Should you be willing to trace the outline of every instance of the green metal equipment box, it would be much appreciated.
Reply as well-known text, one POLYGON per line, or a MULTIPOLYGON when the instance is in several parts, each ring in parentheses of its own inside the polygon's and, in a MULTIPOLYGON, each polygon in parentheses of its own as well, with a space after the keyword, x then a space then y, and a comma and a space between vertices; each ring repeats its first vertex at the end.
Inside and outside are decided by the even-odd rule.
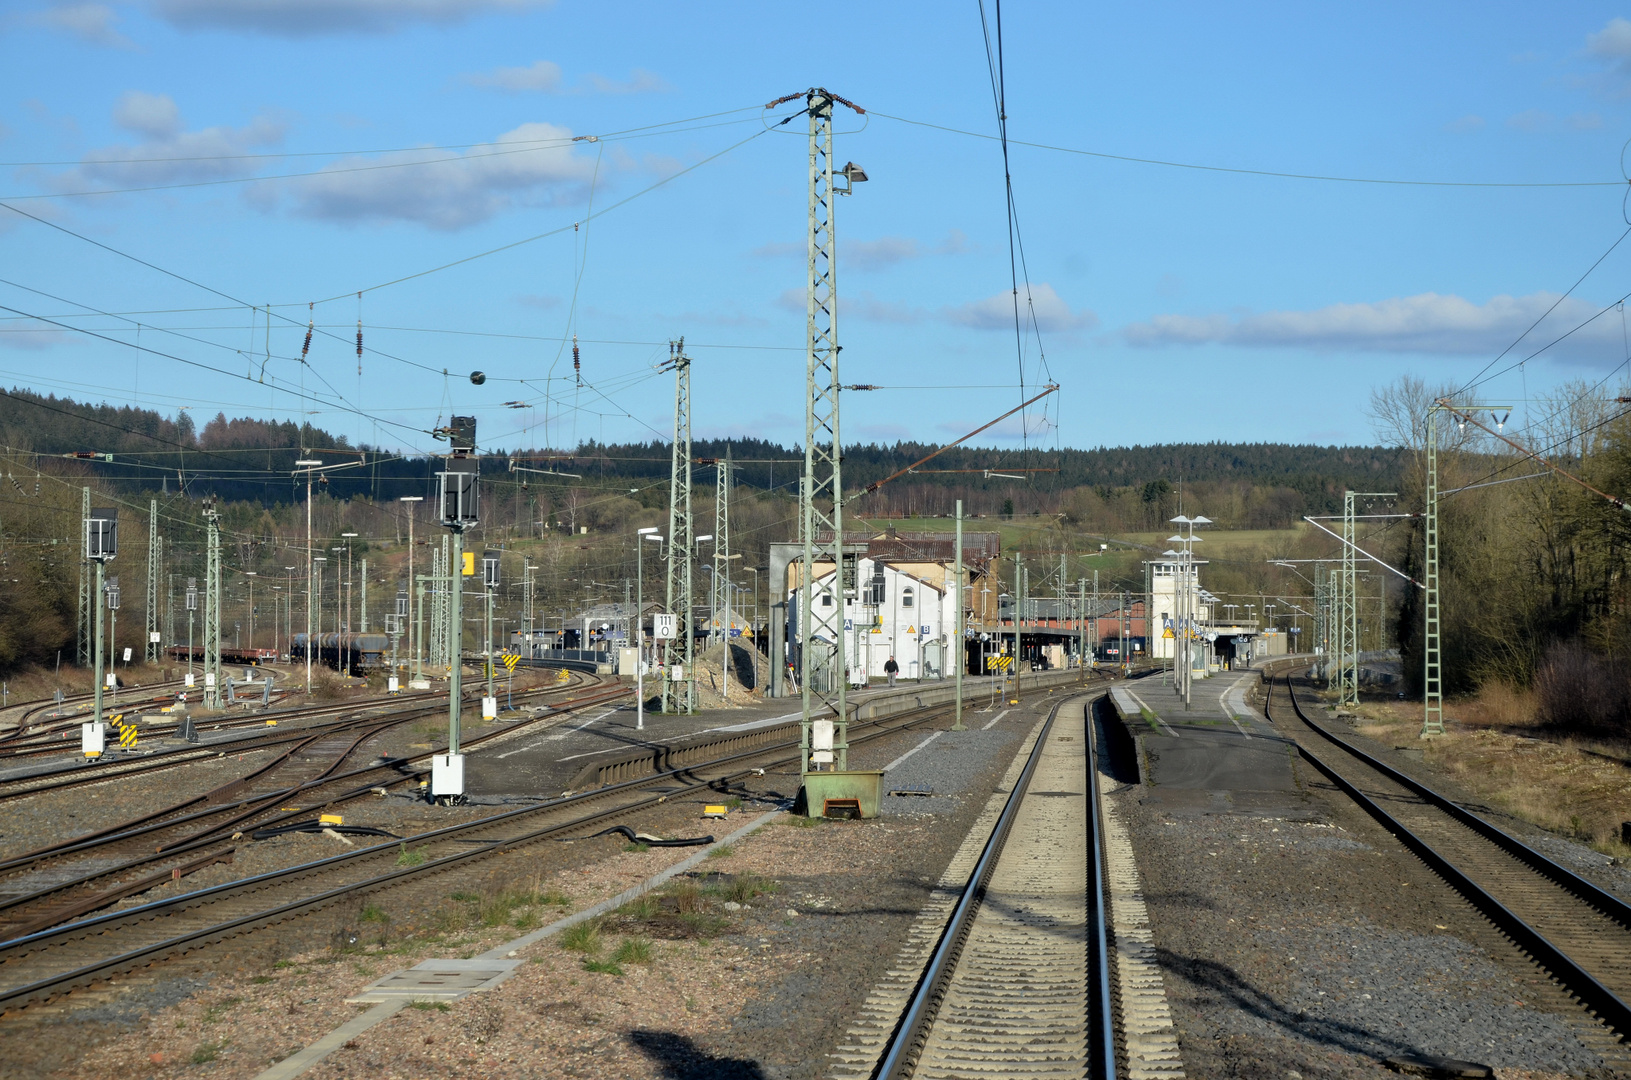
POLYGON ((808 815, 812 817, 848 817, 873 818, 878 815, 882 796, 882 782, 884 773, 880 770, 849 770, 845 771, 811 771, 804 776, 805 799, 808 815))

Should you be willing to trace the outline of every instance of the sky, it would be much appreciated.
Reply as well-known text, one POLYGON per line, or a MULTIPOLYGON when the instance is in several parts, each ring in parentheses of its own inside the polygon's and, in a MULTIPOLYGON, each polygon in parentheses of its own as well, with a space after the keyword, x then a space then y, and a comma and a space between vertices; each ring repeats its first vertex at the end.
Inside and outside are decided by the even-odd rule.
POLYGON ((529 0, 146 0, 130 3, 12 1, 0 11, 0 374, 7 386, 192 414, 304 419, 357 442, 423 452, 451 413, 477 415, 484 448, 570 447, 584 441, 668 440, 672 431, 671 340, 692 358, 694 435, 803 440, 807 122, 781 97, 823 85, 866 111, 836 110, 833 153, 870 177, 837 203, 840 381, 882 388, 843 394, 843 442, 950 441, 1056 383, 1058 391, 975 438, 999 462, 1021 445, 1089 447, 1185 441, 1371 443, 1370 391, 1407 375, 1536 420, 1559 394, 1622 386, 1630 336, 1620 298, 1631 291, 1624 146, 1631 133, 1631 10, 1598 4, 1120 5, 1009 2, 1002 10, 1002 66, 1018 248, 1012 248, 989 53, 997 9, 974 1, 804 6, 620 4, 529 0), (1011 265, 1027 317, 1016 342, 1011 265))

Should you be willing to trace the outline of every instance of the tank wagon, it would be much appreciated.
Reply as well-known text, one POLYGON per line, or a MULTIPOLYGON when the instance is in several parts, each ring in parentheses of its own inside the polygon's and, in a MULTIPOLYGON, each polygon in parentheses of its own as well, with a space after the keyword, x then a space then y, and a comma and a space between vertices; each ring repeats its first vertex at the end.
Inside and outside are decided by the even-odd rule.
MULTIPOLYGON (((358 675, 385 667, 388 663, 389 639, 385 634, 363 633, 327 633, 314 636, 316 645, 311 648, 311 660, 347 674, 358 675)), ((303 661, 307 656, 307 634, 297 634, 291 639, 290 660, 303 661)))

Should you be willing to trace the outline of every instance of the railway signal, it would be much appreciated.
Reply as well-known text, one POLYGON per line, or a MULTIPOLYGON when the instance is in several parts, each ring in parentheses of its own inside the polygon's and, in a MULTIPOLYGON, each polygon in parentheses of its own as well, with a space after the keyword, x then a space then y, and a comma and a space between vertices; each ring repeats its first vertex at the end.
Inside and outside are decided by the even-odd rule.
MULTIPOLYGON (((100 740, 103 727, 103 694, 102 621, 101 605, 94 603, 94 597, 102 594, 106 586, 106 562, 116 556, 118 520, 116 508, 92 509, 85 519, 84 558, 95 563, 95 585, 91 605, 94 622, 93 662, 94 666, 94 702, 92 724, 97 730, 97 748, 100 753, 100 740)), ((88 732, 84 737, 90 739, 88 732)))
POLYGON ((497 718, 496 693, 494 686, 494 668, 492 627, 494 592, 500 581, 500 552, 487 550, 482 553, 482 575, 486 598, 485 642, 484 653, 487 683, 487 690, 482 702, 483 719, 497 718))
POLYGON ((459 733, 462 673, 462 570, 464 565, 463 532, 479 521, 479 459, 472 456, 476 445, 476 418, 466 416, 453 416, 448 427, 435 433, 448 440, 450 452, 439 475, 438 505, 441 524, 449 530, 452 544, 448 622, 449 652, 449 724, 448 753, 433 756, 431 792, 433 798, 444 798, 451 802, 462 801, 464 796, 463 756, 460 752, 459 733))

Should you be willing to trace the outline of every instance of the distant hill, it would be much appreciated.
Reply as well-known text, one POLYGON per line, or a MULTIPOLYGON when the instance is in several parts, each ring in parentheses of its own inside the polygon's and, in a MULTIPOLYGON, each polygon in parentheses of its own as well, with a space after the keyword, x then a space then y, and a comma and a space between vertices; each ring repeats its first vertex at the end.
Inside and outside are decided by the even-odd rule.
MULTIPOLYGON (((938 503, 952 495, 968 500, 970 513, 1064 512, 1070 493, 1092 488, 1104 500, 1131 495, 1161 513, 1168 491, 1221 484, 1278 492, 1274 520, 1339 505, 1342 488, 1385 489, 1398 482, 1403 452, 1382 447, 1201 443, 1106 448, 1016 451, 957 447, 879 491, 870 509, 939 512, 938 503)), ((432 470, 427 459, 400 457, 312 426, 217 415, 200 429, 187 411, 170 418, 150 409, 84 403, 16 388, 0 394, 0 436, 7 445, 49 457, 82 453, 112 454, 114 460, 93 465, 96 476, 130 489, 186 488, 190 494, 215 494, 225 499, 271 503, 290 502, 297 496, 291 473, 303 450, 355 457, 361 467, 331 475, 330 495, 385 498, 424 493, 432 470)), ((531 466, 576 474, 589 485, 617 480, 663 478, 669 473, 669 446, 658 442, 611 444, 589 441, 572 451, 515 451, 531 466)), ((741 464, 734 475, 739 486, 796 495, 803 450, 759 439, 695 440, 695 458, 732 457, 741 464)), ((932 444, 906 442, 845 447, 845 489, 854 493, 932 453, 932 444)), ((539 485, 564 482, 533 476, 539 485)), ((697 478, 711 485, 711 468, 697 478)), ((483 471, 502 471, 502 459, 483 471)))

